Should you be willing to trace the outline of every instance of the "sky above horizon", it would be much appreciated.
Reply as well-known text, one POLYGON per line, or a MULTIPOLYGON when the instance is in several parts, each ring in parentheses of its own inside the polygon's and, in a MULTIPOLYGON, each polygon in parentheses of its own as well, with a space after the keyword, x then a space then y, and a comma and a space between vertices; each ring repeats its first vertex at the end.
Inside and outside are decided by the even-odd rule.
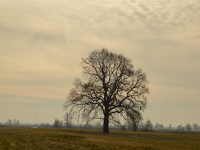
POLYGON ((120 0, 116 1, 112 0, 84 0, 45 0, 0 0, 0 76, 0 122, 4 123, 9 119, 16 119, 24 123, 34 123, 37 116, 37 123, 53 123, 55 118, 62 119, 64 114, 63 105, 70 90, 73 86, 73 80, 77 77, 82 77, 82 73, 80 65, 81 58, 87 57, 94 49, 106 48, 111 51, 117 53, 121 53, 132 60, 135 68, 141 68, 147 75, 149 82, 150 93, 148 96, 148 106, 144 113, 144 120, 150 119, 154 124, 158 122, 166 126, 170 125, 175 126, 180 124, 184 125, 187 123, 196 123, 200 125, 200 53, 200 4, 199 0, 184 0, 180 1, 172 0, 120 0))

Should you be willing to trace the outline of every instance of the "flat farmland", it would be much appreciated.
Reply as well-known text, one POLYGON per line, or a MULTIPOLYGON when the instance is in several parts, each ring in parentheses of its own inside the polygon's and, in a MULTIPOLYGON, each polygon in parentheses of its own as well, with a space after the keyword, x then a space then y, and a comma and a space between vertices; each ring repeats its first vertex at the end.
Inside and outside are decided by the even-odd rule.
POLYGON ((200 150, 200 134, 195 134, 191 132, 189 134, 183 133, 168 133, 146 132, 141 132, 119 131, 113 131, 109 134, 103 134, 101 130, 96 130, 74 129, 55 129, 33 128, 16 128, 0 127, 0 150, 52 150, 60 150, 64 149, 69 150, 127 150, 186 150, 200 150))

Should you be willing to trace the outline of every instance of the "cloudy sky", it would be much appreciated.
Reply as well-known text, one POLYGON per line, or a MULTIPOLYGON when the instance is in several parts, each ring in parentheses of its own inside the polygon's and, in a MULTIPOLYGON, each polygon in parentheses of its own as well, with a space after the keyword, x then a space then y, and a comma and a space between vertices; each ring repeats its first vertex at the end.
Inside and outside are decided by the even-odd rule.
POLYGON ((48 0, 0 0, 0 122, 4 123, 9 119, 17 119, 21 122, 26 123, 34 123, 37 116, 37 123, 53 123, 55 118, 61 119, 65 112, 62 106, 69 91, 73 87, 72 83, 74 78, 82 76, 80 65, 80 61, 82 57, 87 57, 92 50, 104 48, 117 53, 122 53, 133 61, 135 68, 141 68, 147 75, 149 82, 150 93, 148 96, 148 107, 144 113, 144 119, 150 119, 154 124, 158 122, 167 126, 171 123, 173 127, 179 124, 194 123, 200 124, 200 29, 200 0, 194 0, 114 0, 48 0))

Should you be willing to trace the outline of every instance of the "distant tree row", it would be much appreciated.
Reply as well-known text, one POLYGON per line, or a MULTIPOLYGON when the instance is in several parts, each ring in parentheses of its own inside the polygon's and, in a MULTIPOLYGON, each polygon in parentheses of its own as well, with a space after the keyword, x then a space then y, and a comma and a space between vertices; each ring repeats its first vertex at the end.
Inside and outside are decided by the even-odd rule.
POLYGON ((155 127, 153 128, 158 129, 163 129, 164 128, 163 124, 156 123, 155 127))
MULTIPOLYGON (((172 127, 172 124, 169 125, 169 127, 164 127, 163 124, 157 123, 156 123, 154 127, 152 123, 149 119, 145 122, 142 122, 143 119, 140 118, 140 121, 136 123, 129 120, 128 121, 125 125, 121 125, 120 129, 121 128, 123 130, 127 129, 130 130, 136 131, 138 130, 146 132, 148 131, 152 131, 154 129, 170 129, 171 131, 172 127)), ((183 125, 179 125, 175 128, 173 128, 173 130, 177 130, 176 129, 180 131, 192 131, 190 130, 196 131, 200 131, 200 126, 196 123, 195 123, 192 125, 188 123, 184 126, 183 125)))
MULTIPOLYGON (((119 120, 115 119, 116 120, 113 119, 111 123, 114 124, 115 128, 118 128, 122 130, 127 130, 138 131, 138 130, 146 132, 148 131, 152 131, 153 129, 175 129, 174 127, 172 128, 172 124, 171 123, 168 127, 164 127, 164 125, 160 123, 156 123, 154 126, 150 119, 143 121, 144 120, 141 113, 136 111, 127 111, 125 116, 124 117, 125 122, 122 124, 119 120)), ((77 124, 77 125, 74 124, 74 120, 77 118, 76 114, 67 112, 64 116, 64 118, 63 116, 64 122, 61 120, 55 119, 53 126, 55 128, 72 128, 80 126, 80 125, 77 124)), ((94 127, 98 128, 102 128, 101 121, 95 123, 93 122, 93 118, 91 118, 88 116, 86 116, 82 115, 83 119, 84 117, 81 127, 87 128, 94 127)), ((200 126, 196 123, 195 123, 192 125, 188 123, 184 126, 182 125, 178 125, 176 128, 181 131, 187 131, 196 130, 196 131, 200 130, 200 126)), ((80 120, 80 116, 79 115, 78 120, 80 120)))
POLYGON ((189 131, 193 130, 197 131, 200 130, 200 126, 196 123, 195 123, 192 125, 188 123, 184 126, 183 125, 179 125, 177 126, 177 130, 184 131, 189 131))
POLYGON ((8 119, 7 122, 3 123, 0 123, 1 126, 19 126, 20 123, 19 120, 13 119, 14 120, 8 119))

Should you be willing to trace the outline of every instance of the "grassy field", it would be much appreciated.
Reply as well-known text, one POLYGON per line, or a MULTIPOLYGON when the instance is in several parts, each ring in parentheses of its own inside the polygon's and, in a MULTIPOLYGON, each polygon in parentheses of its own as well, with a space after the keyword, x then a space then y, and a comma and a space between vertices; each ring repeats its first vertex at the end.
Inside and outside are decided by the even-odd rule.
POLYGON ((121 150, 125 149, 132 150, 185 150, 200 150, 200 134, 193 134, 171 133, 157 133, 153 132, 149 133, 121 131, 113 131, 109 134, 103 134, 101 130, 90 130, 68 129, 53 129, 31 128, 12 128, 0 127, 0 150, 45 150, 49 149, 56 150, 60 150, 64 149, 71 150, 113 150, 121 150))

